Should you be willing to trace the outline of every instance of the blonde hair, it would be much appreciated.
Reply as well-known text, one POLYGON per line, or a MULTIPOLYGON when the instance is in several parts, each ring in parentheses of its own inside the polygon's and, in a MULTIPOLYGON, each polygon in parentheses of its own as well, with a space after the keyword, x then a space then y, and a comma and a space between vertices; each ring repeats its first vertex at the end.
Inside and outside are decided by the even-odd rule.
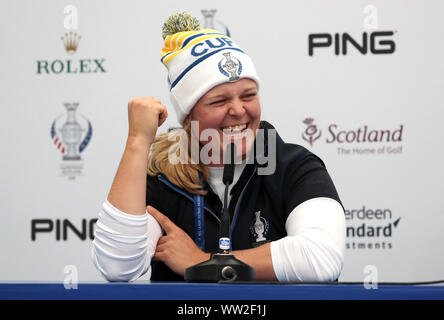
POLYGON ((151 147, 151 152, 148 158, 147 170, 147 174, 151 176, 156 176, 161 173, 171 182, 177 186, 193 194, 199 194, 204 195, 208 192, 203 189, 203 185, 200 181, 199 172, 202 174, 204 179, 207 180, 209 176, 208 168, 199 161, 197 164, 191 162, 191 139, 197 139, 193 137, 191 131, 191 121, 189 117, 186 118, 183 124, 183 129, 186 133, 188 141, 187 155, 186 156, 187 160, 185 164, 181 162, 174 164, 169 160, 169 154, 170 148, 177 146, 177 140, 170 141, 168 138, 170 133, 161 134, 156 137, 151 147))

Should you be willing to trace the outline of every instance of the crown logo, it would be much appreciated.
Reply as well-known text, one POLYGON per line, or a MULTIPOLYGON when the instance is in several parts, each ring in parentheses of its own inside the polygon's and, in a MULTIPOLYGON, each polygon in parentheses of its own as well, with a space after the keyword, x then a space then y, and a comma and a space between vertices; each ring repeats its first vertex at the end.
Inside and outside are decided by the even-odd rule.
POLYGON ((74 54, 77 50, 81 36, 79 35, 76 34, 78 33, 68 32, 70 33, 65 33, 65 35, 61 37, 61 39, 64 45, 65 49, 68 54, 74 54))

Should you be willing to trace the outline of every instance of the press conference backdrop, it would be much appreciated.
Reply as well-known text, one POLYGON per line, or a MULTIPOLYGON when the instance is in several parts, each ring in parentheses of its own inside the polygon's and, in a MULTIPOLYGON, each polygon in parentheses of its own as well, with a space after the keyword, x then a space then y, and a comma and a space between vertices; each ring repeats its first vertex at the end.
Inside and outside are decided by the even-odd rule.
POLYGON ((375 281, 427 281, 444 279, 444 219, 442 190, 444 154, 442 147, 444 132, 441 125, 443 119, 444 27, 442 1, 358 1, 354 0, 320 1, 127 1, 9 1, 0 2, 1 151, 0 280, 47 281, 62 281, 69 272, 75 272, 79 281, 99 281, 103 279, 90 262, 90 252, 94 224, 111 184, 124 148, 128 128, 127 103, 134 97, 155 96, 168 106, 170 116, 159 132, 178 125, 168 95, 166 71, 159 60, 162 44, 161 25, 170 14, 185 11, 199 18, 203 27, 215 28, 231 36, 252 58, 261 77, 260 94, 263 118, 271 122, 286 141, 302 145, 323 158, 335 183, 346 211, 347 234, 344 269, 340 281, 365 281, 369 276, 375 281))

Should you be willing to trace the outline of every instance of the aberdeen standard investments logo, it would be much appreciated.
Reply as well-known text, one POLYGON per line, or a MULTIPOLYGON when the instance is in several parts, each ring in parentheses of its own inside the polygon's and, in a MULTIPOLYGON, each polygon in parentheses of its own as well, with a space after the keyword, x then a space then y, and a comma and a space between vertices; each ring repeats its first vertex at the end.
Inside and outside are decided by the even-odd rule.
POLYGON ((393 154, 401 154, 403 151, 403 136, 405 128, 403 124, 397 125, 387 128, 378 128, 365 124, 358 126, 347 126, 334 123, 328 124, 325 129, 321 130, 315 122, 314 118, 308 117, 301 122, 306 126, 302 134, 302 139, 308 143, 312 147, 319 144, 329 145, 334 146, 338 155, 370 155, 393 154))
POLYGON ((361 250, 365 249, 370 250, 388 250, 394 248, 394 236, 400 224, 401 217, 394 215, 391 209, 385 208, 370 208, 365 206, 355 209, 345 209, 345 216, 347 224, 346 231, 347 240, 346 245, 346 249, 353 250, 361 250))
POLYGON ((80 45, 80 40, 83 38, 76 32, 71 31, 65 33, 61 38, 61 43, 60 48, 64 48, 66 56, 62 58, 48 60, 46 59, 40 59, 36 61, 36 75, 44 75, 75 74, 106 73, 105 64, 105 58, 82 58, 78 59, 74 57, 78 50, 80 45))
POLYGON ((77 117, 76 113, 79 103, 65 103, 66 113, 58 116, 52 123, 50 131, 51 138, 54 145, 61 155, 62 161, 61 165, 62 175, 67 177, 71 180, 82 174, 83 167, 81 155, 89 144, 91 140, 93 132, 91 122, 84 116, 77 117))

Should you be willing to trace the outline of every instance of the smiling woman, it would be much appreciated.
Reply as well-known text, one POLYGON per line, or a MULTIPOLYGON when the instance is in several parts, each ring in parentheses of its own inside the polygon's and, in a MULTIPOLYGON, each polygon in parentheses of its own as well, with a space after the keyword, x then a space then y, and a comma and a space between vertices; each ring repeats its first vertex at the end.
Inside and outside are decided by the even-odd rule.
POLYGON ((260 124, 260 109, 257 86, 253 80, 245 78, 235 82, 229 82, 221 84, 211 89, 198 101, 184 121, 183 129, 179 132, 172 132, 160 135, 156 138, 152 146, 152 151, 148 160, 148 174, 155 176, 162 173, 173 183, 193 194, 197 193, 206 194, 199 176, 199 171, 205 180, 209 179, 208 167, 222 167, 227 144, 234 142, 237 148, 236 153, 240 160, 245 160, 250 151, 260 124), (176 156, 176 149, 185 154, 177 155, 179 161, 171 161, 172 154, 176 156), (180 138, 176 142, 176 136, 180 138), (192 154, 194 150, 197 155, 192 154))
POLYGON ((258 90, 255 81, 246 78, 233 82, 229 82, 221 84, 207 92, 196 104, 192 110, 189 116, 192 120, 199 121, 199 129, 198 136, 200 137, 202 132, 208 129, 214 129, 218 131, 219 141, 213 141, 216 145, 220 146, 220 159, 215 163, 208 164, 211 166, 223 166, 223 155, 226 149, 227 143, 232 142, 236 144, 237 150, 236 154, 241 155, 244 159, 251 149, 252 143, 252 139, 247 139, 248 133, 252 134, 254 138, 260 125, 260 117, 261 113, 258 94, 258 90))
POLYGON ((182 129, 156 136, 157 130, 168 116, 168 108, 154 97, 134 98, 128 105, 129 129, 127 144, 108 196, 99 215, 92 250, 93 263, 108 281, 134 281, 151 269, 151 280, 184 280, 184 273, 187 268, 208 259, 210 254, 218 251, 219 228, 224 190, 222 179, 224 154, 228 143, 234 142, 239 156, 236 160, 233 182, 227 195, 232 224, 229 231, 233 253, 237 258, 253 267, 258 280, 301 281, 331 281, 338 278, 342 270, 345 241, 345 222, 344 213, 339 197, 322 160, 301 146, 284 142, 271 124, 262 120, 259 93, 260 81, 250 57, 227 36, 215 30, 201 30, 196 19, 186 14, 177 14, 170 17, 163 27, 164 44, 160 60, 167 67, 171 102, 182 129), (179 161, 171 161, 176 153, 180 154, 179 161), (273 167, 267 172, 264 167, 273 167))

